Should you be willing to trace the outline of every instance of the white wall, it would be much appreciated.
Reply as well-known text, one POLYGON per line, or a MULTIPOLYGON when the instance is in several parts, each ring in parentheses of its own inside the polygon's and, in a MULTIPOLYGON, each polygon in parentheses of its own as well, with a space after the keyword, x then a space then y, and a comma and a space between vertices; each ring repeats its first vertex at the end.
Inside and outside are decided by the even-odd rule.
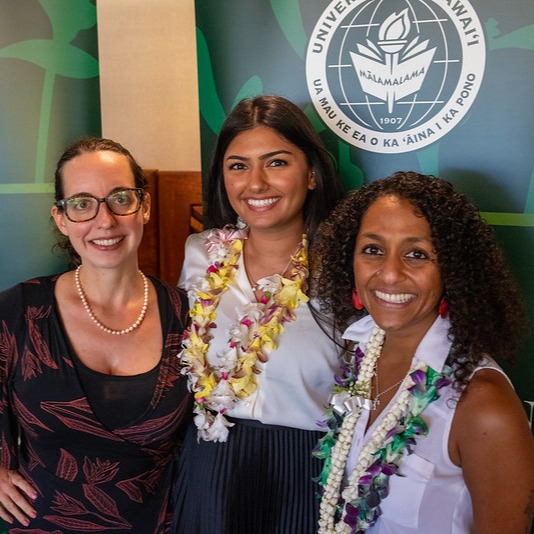
POLYGON ((201 170, 197 70, 195 30, 194 0, 97 0, 102 122, 102 135, 119 141, 129 149, 144 168, 155 168, 163 170, 186 170, 197 171, 201 170))

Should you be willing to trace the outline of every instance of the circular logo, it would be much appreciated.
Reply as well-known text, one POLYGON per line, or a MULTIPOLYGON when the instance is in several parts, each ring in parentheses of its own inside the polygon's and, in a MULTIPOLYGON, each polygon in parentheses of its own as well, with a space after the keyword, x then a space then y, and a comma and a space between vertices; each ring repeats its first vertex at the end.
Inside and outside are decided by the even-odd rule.
POLYGON ((350 144, 369 151, 383 153, 401 153, 421 148, 434 142, 453 129, 466 114, 473 103, 482 81, 485 64, 485 45, 482 26, 474 10, 468 2, 435 2, 423 0, 334 0, 323 12, 314 29, 308 47, 306 59, 306 74, 309 93, 316 110, 329 128, 350 144))

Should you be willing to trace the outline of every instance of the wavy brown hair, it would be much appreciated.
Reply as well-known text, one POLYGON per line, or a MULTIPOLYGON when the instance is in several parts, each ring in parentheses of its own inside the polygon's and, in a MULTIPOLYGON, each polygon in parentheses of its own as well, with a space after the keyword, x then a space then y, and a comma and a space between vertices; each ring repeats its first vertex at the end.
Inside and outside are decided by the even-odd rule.
MULTIPOLYGON (((116 141, 109 139, 97 137, 84 136, 67 147, 59 159, 56 168, 54 177, 55 191, 54 200, 58 201, 64 198, 63 170, 66 163, 83 154, 102 151, 110 151, 126 156, 134 178, 136 188, 140 188, 146 190, 148 186, 148 181, 142 169, 130 152, 126 148, 116 141)), ((56 238, 56 242, 54 248, 62 251, 66 257, 68 262, 68 266, 72 268, 78 266, 81 262, 80 257, 72 245, 68 237, 61 233, 54 223, 54 230, 56 238)))
POLYGON ((492 228, 482 219, 478 210, 466 196, 455 190, 452 184, 442 179, 413 172, 398 172, 389 177, 375 181, 349 193, 321 226, 312 249, 312 257, 316 266, 312 286, 313 295, 319 299, 322 312, 333 314, 336 330, 343 330, 355 319, 366 314, 365 309, 358 313, 352 305, 351 294, 354 286, 353 259, 356 238, 364 213, 379 196, 392 195, 406 199, 424 216, 429 223, 447 303, 451 325, 450 331, 453 341, 452 354, 456 367, 456 384, 459 388, 466 384, 471 372, 485 354, 508 361, 513 360, 521 342, 528 332, 524 304, 519 290, 508 268, 502 251, 494 236, 492 228))

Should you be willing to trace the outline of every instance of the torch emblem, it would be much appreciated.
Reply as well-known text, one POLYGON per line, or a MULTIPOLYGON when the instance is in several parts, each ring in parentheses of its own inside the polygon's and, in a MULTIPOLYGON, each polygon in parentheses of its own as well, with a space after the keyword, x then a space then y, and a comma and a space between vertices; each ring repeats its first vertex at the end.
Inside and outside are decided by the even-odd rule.
POLYGON ((469 0, 459 2, 432 0, 332 0, 324 9, 311 34, 307 49, 306 72, 309 93, 316 111, 327 126, 347 143, 377 153, 402 153, 428 146, 455 128, 467 114, 476 97, 484 76, 486 53, 483 26, 469 0))
POLYGON ((411 25, 407 8, 399 13, 393 13, 379 26, 377 44, 366 38, 367 45, 357 44, 358 52, 350 52, 352 62, 363 91, 387 103, 388 113, 392 113, 395 102, 420 90, 430 67, 436 48, 429 48, 429 39, 419 42, 419 35, 409 40, 411 25))

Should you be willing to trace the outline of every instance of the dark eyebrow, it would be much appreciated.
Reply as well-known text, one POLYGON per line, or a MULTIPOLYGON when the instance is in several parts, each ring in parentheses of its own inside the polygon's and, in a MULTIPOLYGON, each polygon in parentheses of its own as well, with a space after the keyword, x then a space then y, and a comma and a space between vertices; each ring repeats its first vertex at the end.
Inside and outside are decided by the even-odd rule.
POLYGON ((94 197, 96 196, 91 193, 87 192, 78 192, 80 193, 75 193, 75 194, 70 196, 69 198, 78 197, 94 197))
MULTIPOLYGON (((94 194, 87 192, 78 192, 80 193, 75 193, 75 194, 68 197, 69 199, 79 197, 87 197, 98 198, 100 197, 96 197, 94 194)), ((117 192, 124 190, 131 189, 135 189, 131 187, 122 186, 114 187, 111 191, 110 190, 106 196, 108 196, 117 192)))
MULTIPOLYGON (((406 239, 406 242, 412 244, 423 242, 428 242, 432 245, 432 241, 424 237, 420 237, 414 236, 406 239)), ((384 240, 383 239, 380 235, 371 233, 364 233, 366 234, 362 234, 358 237, 368 239, 380 242, 380 241, 384 240)))
MULTIPOLYGON (((262 160, 268 159, 275 156, 283 154, 292 155, 292 152, 285 150, 278 150, 271 152, 267 153, 260 156, 259 159, 262 160)), ((225 159, 230 160, 228 159, 233 159, 242 161, 246 161, 250 159, 250 158, 245 157, 237 155, 230 155, 225 159)))

